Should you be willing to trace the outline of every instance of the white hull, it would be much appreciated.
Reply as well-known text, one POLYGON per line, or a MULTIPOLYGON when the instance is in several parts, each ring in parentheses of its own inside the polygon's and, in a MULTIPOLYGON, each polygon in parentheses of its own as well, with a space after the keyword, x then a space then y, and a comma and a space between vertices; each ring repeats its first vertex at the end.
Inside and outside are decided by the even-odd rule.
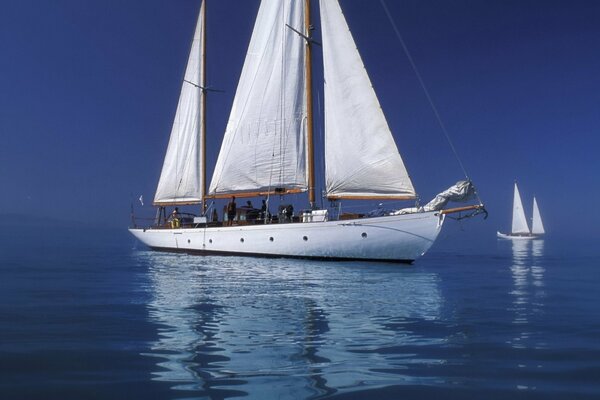
POLYGON ((498 238, 514 240, 525 240, 542 239, 541 235, 535 235, 531 234, 527 235, 520 235, 506 234, 499 232, 497 232, 497 236, 498 238))
POLYGON ((217 254, 272 257, 291 257, 336 260, 364 260, 410 262, 423 255, 431 246, 440 232, 445 217, 438 212, 425 212, 404 215, 337 221, 219 227, 171 229, 129 229, 134 236, 152 249, 159 250, 202 254, 206 255, 217 254))

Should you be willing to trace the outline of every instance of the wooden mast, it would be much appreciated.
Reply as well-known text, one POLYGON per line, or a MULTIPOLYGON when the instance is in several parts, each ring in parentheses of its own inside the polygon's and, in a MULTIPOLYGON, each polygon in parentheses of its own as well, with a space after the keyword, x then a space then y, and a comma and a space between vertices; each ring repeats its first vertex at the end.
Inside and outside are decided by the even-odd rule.
POLYGON ((200 101, 200 135, 201 157, 201 195, 202 199, 201 206, 201 212, 203 216, 206 211, 206 92, 207 94, 206 87, 206 0, 201 3, 201 35, 200 52, 201 59, 200 72, 201 76, 200 87, 201 92, 200 101))
POLYGON ((307 154, 308 170, 309 174, 308 179, 308 196, 311 209, 315 207, 315 182, 314 159, 313 136, 313 109, 312 86, 312 48, 311 33, 310 0, 305 0, 305 34, 306 38, 305 57, 306 91, 307 123, 307 154))

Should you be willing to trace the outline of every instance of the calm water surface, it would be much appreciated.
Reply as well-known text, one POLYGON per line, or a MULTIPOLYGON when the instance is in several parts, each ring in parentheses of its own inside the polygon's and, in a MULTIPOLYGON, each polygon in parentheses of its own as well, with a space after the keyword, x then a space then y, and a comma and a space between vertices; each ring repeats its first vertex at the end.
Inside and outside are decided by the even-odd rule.
POLYGON ((0 253, 0 399, 63 398, 145 398, 190 399, 243 397, 261 399, 338 398, 536 398, 600 398, 600 302, 598 257, 566 257, 553 250, 552 241, 500 242, 490 254, 468 254, 434 251, 413 266, 353 262, 339 263, 223 257, 200 257, 150 252, 122 233, 97 232, 92 240, 81 235, 58 230, 43 243, 31 244, 31 232, 3 238, 6 244, 0 253))

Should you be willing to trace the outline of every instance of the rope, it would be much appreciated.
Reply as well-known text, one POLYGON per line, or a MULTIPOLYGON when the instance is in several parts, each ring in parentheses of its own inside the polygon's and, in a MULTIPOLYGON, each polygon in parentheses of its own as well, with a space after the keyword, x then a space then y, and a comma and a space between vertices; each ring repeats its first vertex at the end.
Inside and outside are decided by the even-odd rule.
POLYGON ((413 70, 417 77, 421 87, 437 120, 456 159, 466 179, 470 180, 466 170, 451 139, 447 130, 435 105, 416 65, 394 21, 384 0, 380 0, 381 4, 396 35, 410 63, 413 70))

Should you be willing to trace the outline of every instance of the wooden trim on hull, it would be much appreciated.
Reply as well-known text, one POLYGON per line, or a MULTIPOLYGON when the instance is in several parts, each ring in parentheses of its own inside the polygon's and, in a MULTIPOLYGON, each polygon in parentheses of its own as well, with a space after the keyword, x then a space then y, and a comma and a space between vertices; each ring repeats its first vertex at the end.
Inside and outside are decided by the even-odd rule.
POLYGON ((255 253, 205 250, 174 248, 152 247, 148 247, 154 251, 185 254, 207 256, 230 256, 247 257, 270 258, 279 258, 302 259, 320 261, 354 261, 377 262, 387 263, 408 264, 412 264, 415 260, 382 259, 351 258, 341 257, 306 256, 287 255, 279 254, 255 253))

